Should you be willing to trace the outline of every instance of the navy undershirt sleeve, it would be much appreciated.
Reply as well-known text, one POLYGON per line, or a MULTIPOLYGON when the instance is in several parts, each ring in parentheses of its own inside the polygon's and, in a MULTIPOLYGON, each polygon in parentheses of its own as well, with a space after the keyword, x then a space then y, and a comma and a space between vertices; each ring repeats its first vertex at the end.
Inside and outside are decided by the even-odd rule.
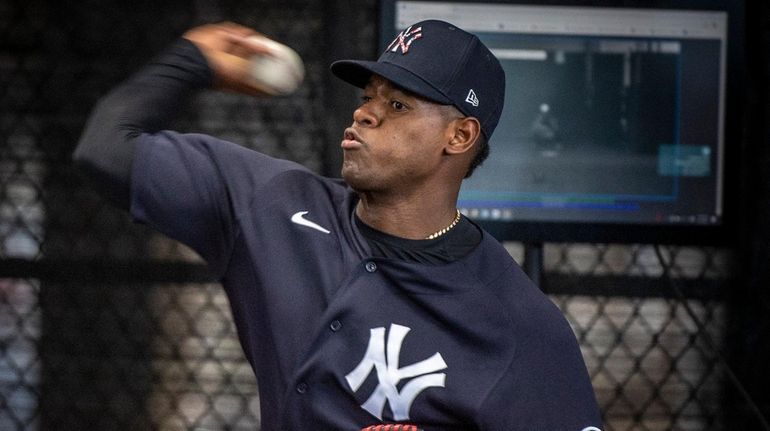
POLYGON ((102 196, 112 203, 124 209, 129 209, 129 196, 131 168, 135 154, 137 137, 143 132, 152 133, 160 130, 176 117, 190 95, 199 89, 210 87, 213 75, 204 57, 195 45, 186 39, 180 39, 156 59, 100 100, 96 106, 89 119, 73 156, 76 165, 102 196))

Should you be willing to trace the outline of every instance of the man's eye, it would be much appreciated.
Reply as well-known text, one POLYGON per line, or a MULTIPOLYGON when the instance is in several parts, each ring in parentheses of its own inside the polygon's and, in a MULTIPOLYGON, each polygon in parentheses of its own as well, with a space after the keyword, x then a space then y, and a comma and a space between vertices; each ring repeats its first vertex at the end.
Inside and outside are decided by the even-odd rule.
POLYGON ((363 95, 365 96, 361 96, 361 99, 362 103, 366 103, 370 101, 371 101, 372 98, 369 96, 363 95))
POLYGON ((402 110, 406 109, 406 104, 405 106, 402 102, 396 101, 392 101, 391 104, 394 109, 398 111, 402 111, 402 110))

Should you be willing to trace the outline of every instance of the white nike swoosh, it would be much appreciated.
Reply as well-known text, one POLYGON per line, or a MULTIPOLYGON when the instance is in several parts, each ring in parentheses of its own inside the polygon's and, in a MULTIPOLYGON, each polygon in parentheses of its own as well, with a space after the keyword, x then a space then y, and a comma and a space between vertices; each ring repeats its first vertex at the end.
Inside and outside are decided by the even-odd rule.
POLYGON ((304 215, 308 214, 308 211, 300 211, 292 215, 291 220, 293 223, 311 228, 317 230, 326 234, 330 234, 330 231, 315 223, 304 218, 304 215))

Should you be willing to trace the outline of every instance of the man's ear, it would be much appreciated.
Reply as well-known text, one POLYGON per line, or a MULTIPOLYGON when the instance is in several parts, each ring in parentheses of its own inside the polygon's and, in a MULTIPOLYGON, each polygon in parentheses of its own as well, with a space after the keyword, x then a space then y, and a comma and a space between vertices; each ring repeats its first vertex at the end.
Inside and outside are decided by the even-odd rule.
POLYGON ((480 133, 480 122, 474 117, 465 117, 454 120, 452 124, 453 130, 453 134, 445 149, 448 154, 460 154, 465 153, 472 149, 478 140, 480 133))

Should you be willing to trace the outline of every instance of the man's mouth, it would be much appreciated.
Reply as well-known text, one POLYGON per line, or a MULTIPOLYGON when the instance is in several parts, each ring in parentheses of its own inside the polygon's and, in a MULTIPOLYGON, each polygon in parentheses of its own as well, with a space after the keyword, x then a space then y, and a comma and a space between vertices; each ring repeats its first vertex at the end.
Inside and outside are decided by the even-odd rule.
POLYGON ((341 143, 341 147, 345 150, 350 150, 359 148, 364 144, 360 136, 356 130, 352 128, 347 128, 344 132, 343 139, 341 143))

